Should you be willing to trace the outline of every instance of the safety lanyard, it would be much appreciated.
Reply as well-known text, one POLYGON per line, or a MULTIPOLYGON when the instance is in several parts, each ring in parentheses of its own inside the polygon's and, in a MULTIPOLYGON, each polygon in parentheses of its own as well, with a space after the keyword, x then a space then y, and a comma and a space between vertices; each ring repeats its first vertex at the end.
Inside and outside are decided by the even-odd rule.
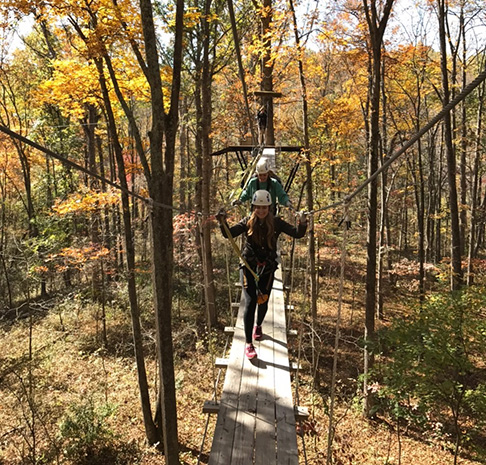
POLYGON ((245 266, 252 274, 253 275, 256 282, 258 283, 259 277, 259 276, 250 266, 243 256, 230 231, 228 226, 224 220, 223 220, 222 224, 228 239, 229 239, 231 244, 236 252, 239 256, 242 262, 245 266))

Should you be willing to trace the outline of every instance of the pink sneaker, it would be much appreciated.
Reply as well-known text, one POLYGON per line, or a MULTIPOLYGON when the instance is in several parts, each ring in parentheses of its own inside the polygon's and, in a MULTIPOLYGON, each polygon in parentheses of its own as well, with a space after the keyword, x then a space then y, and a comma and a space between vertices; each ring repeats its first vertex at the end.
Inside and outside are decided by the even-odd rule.
POLYGON ((254 327, 253 334, 253 339, 259 341, 257 340, 261 340, 263 335, 262 331, 262 327, 257 325, 254 327))
POLYGON ((258 356, 257 355, 254 345, 253 347, 253 344, 249 344, 251 345, 247 345, 246 348, 245 352, 248 359, 252 359, 258 356))

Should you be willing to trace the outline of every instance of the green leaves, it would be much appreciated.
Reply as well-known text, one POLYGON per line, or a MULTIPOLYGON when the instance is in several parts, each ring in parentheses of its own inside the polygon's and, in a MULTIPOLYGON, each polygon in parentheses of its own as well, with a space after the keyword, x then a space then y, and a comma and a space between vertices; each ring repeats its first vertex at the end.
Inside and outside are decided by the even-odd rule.
POLYGON ((432 297, 421 307, 416 309, 407 320, 397 320, 390 328, 378 333, 377 350, 381 356, 375 368, 375 377, 380 380, 381 387, 378 394, 381 407, 385 407, 397 419, 405 419, 418 426, 432 426, 432 418, 441 418, 443 423, 453 423, 457 436, 461 436, 461 424, 465 428, 470 423, 465 420, 471 419, 473 423, 483 418, 486 411, 485 386, 479 383, 480 362, 486 354, 486 337, 484 329, 484 318, 481 311, 486 302, 485 290, 472 288, 455 294, 440 294, 432 297))

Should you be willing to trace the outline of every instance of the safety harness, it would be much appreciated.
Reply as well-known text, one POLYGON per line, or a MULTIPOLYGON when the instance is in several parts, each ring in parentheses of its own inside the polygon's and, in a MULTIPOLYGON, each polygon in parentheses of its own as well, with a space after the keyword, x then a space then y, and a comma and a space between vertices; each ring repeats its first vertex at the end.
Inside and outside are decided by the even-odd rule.
POLYGON ((265 303, 268 299, 268 294, 263 294, 258 286, 259 278, 263 273, 267 262, 257 262, 256 272, 251 268, 247 261, 243 256, 240 249, 236 243, 233 237, 225 220, 224 219, 221 223, 228 238, 235 252, 239 255, 240 259, 244 265, 250 272, 253 276, 255 280, 257 289, 257 303, 261 304, 265 303))

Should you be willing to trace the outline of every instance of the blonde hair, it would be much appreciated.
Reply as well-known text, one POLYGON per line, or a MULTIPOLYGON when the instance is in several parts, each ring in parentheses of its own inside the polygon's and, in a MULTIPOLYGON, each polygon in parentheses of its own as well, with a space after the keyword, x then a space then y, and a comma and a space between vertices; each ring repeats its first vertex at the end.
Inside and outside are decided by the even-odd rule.
POLYGON ((276 249, 276 244, 274 232, 274 216, 269 205, 269 211, 267 215, 263 221, 266 227, 266 233, 264 236, 262 229, 257 227, 256 228, 257 224, 260 220, 256 215, 255 209, 252 213, 247 223, 248 231, 248 236, 252 238, 255 243, 260 246, 264 246, 267 245, 269 249, 276 249))

